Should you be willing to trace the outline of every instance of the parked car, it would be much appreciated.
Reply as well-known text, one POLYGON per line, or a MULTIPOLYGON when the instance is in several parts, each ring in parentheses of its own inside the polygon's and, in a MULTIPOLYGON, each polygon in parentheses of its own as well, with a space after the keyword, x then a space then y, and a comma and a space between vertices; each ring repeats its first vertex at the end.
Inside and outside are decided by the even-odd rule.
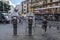
POLYGON ((5 20, 4 16, 1 12, 0 14, 0 23, 3 23, 5 20))
POLYGON ((8 13, 2 13, 4 16, 6 24, 7 23, 9 23, 10 22, 8 13))

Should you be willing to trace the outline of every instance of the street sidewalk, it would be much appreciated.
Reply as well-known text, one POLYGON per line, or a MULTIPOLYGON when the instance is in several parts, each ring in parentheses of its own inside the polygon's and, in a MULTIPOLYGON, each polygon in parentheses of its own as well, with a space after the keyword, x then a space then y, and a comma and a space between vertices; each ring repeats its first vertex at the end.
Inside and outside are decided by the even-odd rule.
POLYGON ((19 36, 13 36, 13 29, 12 24, 8 24, 4 25, 5 24, 0 25, 0 40, 60 40, 60 30, 58 30, 54 27, 50 28, 47 28, 47 32, 43 37, 42 34, 42 30, 40 26, 42 25, 38 25, 35 29, 35 33, 33 30, 33 36, 28 36, 28 32, 25 32, 26 28, 26 23, 22 23, 24 24, 18 24, 18 30, 17 28, 18 32, 17 31, 18 35, 19 36))
MULTIPOLYGON (((58 30, 57 31, 57 27, 51 27, 50 29, 48 25, 47 30, 47 34, 49 34, 48 37, 49 35, 56 39, 59 39, 60 40, 60 29, 58 30)), ((41 29, 42 25, 38 24, 36 24, 36 28, 38 29, 35 29, 39 31, 38 33, 41 34, 41 30, 43 29, 41 29), (39 33, 39 32, 40 32, 40 33, 39 33)), ((36 31, 36 32, 37 32, 38 31, 36 31)))

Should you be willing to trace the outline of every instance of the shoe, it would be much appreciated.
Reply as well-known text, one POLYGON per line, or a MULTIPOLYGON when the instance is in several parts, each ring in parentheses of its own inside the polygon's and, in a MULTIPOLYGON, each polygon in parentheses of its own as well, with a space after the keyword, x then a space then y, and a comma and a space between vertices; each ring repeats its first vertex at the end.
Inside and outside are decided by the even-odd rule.
POLYGON ((44 33, 43 31, 42 36, 44 36, 45 32, 44 33))
POLYGON ((44 36, 44 34, 41 35, 44 36))
POLYGON ((33 35, 28 35, 31 36, 33 35))

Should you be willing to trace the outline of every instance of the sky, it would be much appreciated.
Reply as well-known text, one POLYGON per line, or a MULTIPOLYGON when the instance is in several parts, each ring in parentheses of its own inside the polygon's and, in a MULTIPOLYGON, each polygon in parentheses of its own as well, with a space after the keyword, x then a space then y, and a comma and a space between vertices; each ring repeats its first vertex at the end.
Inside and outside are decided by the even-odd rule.
POLYGON ((11 4, 13 4, 15 6, 25 0, 9 0, 11 4))

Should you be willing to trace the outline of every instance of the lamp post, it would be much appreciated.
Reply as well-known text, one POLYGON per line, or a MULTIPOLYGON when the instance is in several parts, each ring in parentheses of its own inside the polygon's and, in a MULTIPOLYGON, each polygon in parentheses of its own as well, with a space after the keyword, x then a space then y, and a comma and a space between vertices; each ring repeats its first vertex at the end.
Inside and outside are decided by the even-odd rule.
POLYGON ((27 14, 28 12, 28 0, 27 1, 27 14))
POLYGON ((22 3, 22 15, 23 13, 23 1, 22 3))
POLYGON ((3 4, 3 13, 4 11, 4 0, 2 0, 3 4))

